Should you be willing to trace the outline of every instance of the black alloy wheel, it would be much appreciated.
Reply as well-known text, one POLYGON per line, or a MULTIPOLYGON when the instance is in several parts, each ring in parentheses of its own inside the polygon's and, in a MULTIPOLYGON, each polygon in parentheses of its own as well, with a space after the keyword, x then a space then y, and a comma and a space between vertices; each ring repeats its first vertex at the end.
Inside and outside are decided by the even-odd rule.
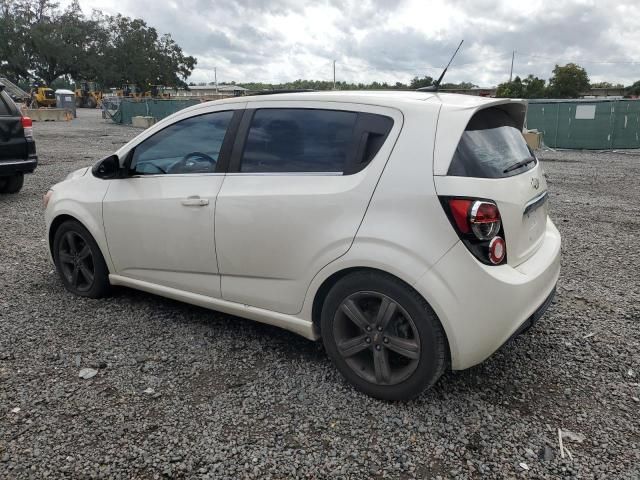
POLYGON ((409 400, 433 385, 447 368, 448 346, 445 333, 435 313, 423 297, 406 283, 397 278, 379 271, 364 270, 349 274, 337 281, 325 298, 321 312, 320 331, 327 353, 343 376, 359 390, 374 397, 386 400, 409 400))
POLYGON ((108 277, 109 272, 100 250, 94 239, 86 228, 78 222, 73 220, 68 220, 59 225, 54 233, 52 252, 55 264, 58 272, 66 289, 77 295, 93 298, 98 298, 108 295, 110 288, 108 277))
POLYGON ((340 354, 349 367, 358 375, 367 381, 379 385, 395 385, 406 379, 416 370, 420 356, 420 339, 415 323, 405 309, 387 296, 377 292, 364 291, 352 294, 344 299, 335 315, 333 326, 333 334, 340 354))
POLYGON ((76 232, 72 231, 68 231, 64 235, 59 243, 58 250, 58 256, 62 272, 65 278, 71 287, 79 292, 85 292, 91 289, 93 285, 95 276, 95 269, 92 252, 90 247, 86 240, 76 232))

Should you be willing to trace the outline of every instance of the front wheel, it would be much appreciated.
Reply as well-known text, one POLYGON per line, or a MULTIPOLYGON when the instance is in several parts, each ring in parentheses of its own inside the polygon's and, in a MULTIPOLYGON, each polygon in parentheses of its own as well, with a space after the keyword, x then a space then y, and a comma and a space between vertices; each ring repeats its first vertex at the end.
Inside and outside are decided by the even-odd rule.
POLYGON ((70 220, 61 224, 54 234, 53 253, 54 263, 66 289, 77 295, 93 298, 99 298, 105 296, 109 293, 110 286, 108 278, 108 269, 98 246, 88 230, 78 222, 70 220))
POLYGON ((374 397, 386 400, 407 400, 413 398, 435 383, 445 370, 447 344, 442 326, 428 303, 416 292, 403 282, 391 276, 375 272, 359 272, 347 276, 337 282, 328 294, 323 306, 321 317, 321 330, 325 348, 338 369, 348 381, 361 391, 374 397))

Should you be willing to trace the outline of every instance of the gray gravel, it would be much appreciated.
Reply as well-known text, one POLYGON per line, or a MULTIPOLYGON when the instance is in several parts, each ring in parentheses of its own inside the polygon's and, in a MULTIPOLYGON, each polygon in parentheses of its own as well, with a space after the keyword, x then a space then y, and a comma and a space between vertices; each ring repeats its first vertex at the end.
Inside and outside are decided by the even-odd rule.
POLYGON ((109 153, 140 131, 106 123, 94 112, 83 110, 73 123, 35 123, 41 165, 18 195, 0 197, 0 478, 454 478, 640 478, 639 250, 640 156, 606 153, 548 151, 542 154, 552 193, 552 216, 563 234, 563 270, 556 301, 538 325, 478 367, 444 376, 435 388, 410 403, 386 403, 363 396, 347 385, 330 364, 321 345, 271 327, 122 288, 107 300, 86 300, 65 292, 46 256, 41 203, 41 194, 71 171, 109 153), (584 435, 585 441, 565 440, 573 459, 559 457, 557 428, 584 435), (86 380, 79 376, 82 368, 98 371, 86 380))

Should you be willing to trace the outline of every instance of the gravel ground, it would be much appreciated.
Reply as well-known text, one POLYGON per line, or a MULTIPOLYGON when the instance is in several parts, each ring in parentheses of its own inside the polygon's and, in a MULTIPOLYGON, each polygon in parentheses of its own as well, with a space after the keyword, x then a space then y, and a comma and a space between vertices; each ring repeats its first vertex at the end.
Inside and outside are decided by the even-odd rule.
POLYGON ((69 172, 109 153, 140 131, 107 123, 94 112, 83 110, 73 123, 35 123, 35 131, 41 164, 18 195, 0 197, 0 478, 378 478, 640 478, 639 252, 640 156, 610 153, 542 152, 551 191, 551 215, 563 234, 563 268, 556 301, 538 325, 478 367, 445 375, 435 388, 410 403, 384 403, 357 393, 345 383, 327 359, 320 343, 312 343, 285 331, 126 289, 119 289, 107 300, 87 300, 65 292, 45 254, 41 195, 69 172), (579 435, 564 440, 573 458, 559 458, 558 427, 579 435), (82 367, 97 368, 97 376, 86 381, 77 376, 82 367))

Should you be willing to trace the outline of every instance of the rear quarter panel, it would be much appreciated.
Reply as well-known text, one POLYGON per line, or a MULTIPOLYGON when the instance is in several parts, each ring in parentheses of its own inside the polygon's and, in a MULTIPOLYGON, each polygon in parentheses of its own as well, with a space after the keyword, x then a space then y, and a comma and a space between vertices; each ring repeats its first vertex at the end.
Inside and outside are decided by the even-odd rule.
MULTIPOLYGON (((362 267, 378 269, 391 274, 411 285, 415 284, 458 240, 440 204, 435 191, 432 166, 437 121, 440 105, 415 101, 416 105, 403 105, 404 126, 391 155, 380 177, 361 225, 348 252, 321 270, 312 282, 303 311, 303 317, 310 320, 313 300, 315 293, 325 280, 335 273, 347 268, 362 267)), ((429 292, 421 292, 429 302, 429 292)))

